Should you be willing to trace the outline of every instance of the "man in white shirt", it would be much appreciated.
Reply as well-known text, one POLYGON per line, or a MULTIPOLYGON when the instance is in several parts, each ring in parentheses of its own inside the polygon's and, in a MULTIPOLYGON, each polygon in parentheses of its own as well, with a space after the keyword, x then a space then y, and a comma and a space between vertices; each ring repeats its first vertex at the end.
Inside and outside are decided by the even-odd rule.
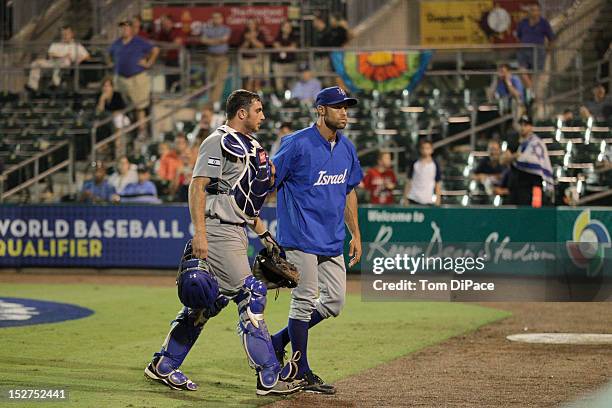
POLYGON ((420 158, 411 165, 408 170, 408 180, 405 187, 402 204, 431 205, 441 205, 441 174, 439 164, 432 158, 433 150, 433 144, 429 141, 425 140, 420 143, 419 149, 420 153, 420 158))
POLYGON ((40 58, 32 62, 30 66, 31 69, 27 85, 29 89, 36 91, 39 89, 39 85, 41 74, 41 68, 55 68, 53 71, 52 82, 54 86, 58 86, 61 82, 60 69, 80 64, 84 61, 90 58, 90 56, 86 49, 79 43, 75 41, 75 37, 73 29, 67 25, 62 28, 62 40, 51 44, 48 51, 48 59, 40 58))
POLYGON ((127 185, 138 182, 137 165, 130 163, 130 162, 127 156, 121 156, 118 161, 116 167, 115 172, 108 179, 109 184, 114 187, 117 194, 121 194, 124 190, 127 185))

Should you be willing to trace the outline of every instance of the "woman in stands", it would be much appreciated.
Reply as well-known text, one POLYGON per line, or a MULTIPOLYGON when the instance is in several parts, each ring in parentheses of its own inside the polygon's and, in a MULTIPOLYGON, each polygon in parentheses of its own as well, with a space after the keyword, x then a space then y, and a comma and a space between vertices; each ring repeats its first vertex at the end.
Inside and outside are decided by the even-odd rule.
POLYGON ((116 128, 121 128, 130 124, 129 120, 122 111, 127 107, 120 93, 114 90, 112 78, 108 77, 103 80, 100 94, 96 108, 96 113, 99 114, 105 112, 113 114, 113 123, 116 128))

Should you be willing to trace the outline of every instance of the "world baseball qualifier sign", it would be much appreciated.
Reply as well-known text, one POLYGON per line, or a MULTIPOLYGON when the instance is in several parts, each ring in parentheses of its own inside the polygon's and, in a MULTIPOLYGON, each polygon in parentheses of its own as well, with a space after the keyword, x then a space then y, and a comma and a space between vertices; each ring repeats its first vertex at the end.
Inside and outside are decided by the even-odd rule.
MULTIPOLYGON (((194 235, 187 205, 137 206, 59 206, 0 206, 0 267, 57 267, 70 266, 110 268, 176 268, 185 244, 194 235)), ((275 226, 274 209, 265 208, 260 216, 273 232, 275 226)), ((256 235, 250 232, 249 256, 257 252, 261 246, 256 235)))
MULTIPOLYGON (((610 267, 610 232, 612 228, 612 211, 604 208, 576 209, 556 208, 429 208, 381 206, 364 206, 359 209, 359 216, 362 242, 375 249, 406 243, 425 243, 440 251, 449 243, 482 247, 486 246, 500 256, 513 257, 517 269, 529 273, 538 273, 547 262, 553 260, 566 270, 589 274, 598 274, 610 267), (533 257, 538 257, 540 263, 534 262, 533 257)), ((0 206, 0 267, 37 267, 162 268, 175 269, 186 241, 194 235, 187 205, 176 205, 121 205, 96 206, 70 205, 0 206)), ((272 234, 276 233, 275 207, 264 207, 260 215, 272 234)), ((258 237, 247 228, 249 236, 249 255, 252 259, 261 247, 258 237)), ((363 261, 367 261, 369 253, 364 252, 363 261)), ((357 266, 353 272, 361 270, 357 266)))

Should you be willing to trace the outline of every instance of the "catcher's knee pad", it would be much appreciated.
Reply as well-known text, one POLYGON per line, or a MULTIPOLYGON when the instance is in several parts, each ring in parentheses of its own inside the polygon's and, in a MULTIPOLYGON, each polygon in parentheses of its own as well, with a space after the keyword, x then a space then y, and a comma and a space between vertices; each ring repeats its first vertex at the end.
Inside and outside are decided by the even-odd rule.
POLYGON ((243 287, 235 300, 238 305, 239 319, 239 330, 249 363, 258 373, 262 385, 269 388, 275 386, 281 372, 281 368, 276 356, 268 330, 264 320, 263 314, 266 303, 266 296, 267 290, 265 284, 252 276, 248 276, 245 280, 243 287))
POLYGON ((227 305, 228 299, 220 294, 218 283, 215 277, 212 273, 208 262, 195 258, 192 254, 191 240, 189 240, 186 245, 180 264, 176 282, 178 291, 179 298, 184 305, 192 309, 199 309, 203 310, 207 318, 213 317, 219 313, 221 309, 227 305))

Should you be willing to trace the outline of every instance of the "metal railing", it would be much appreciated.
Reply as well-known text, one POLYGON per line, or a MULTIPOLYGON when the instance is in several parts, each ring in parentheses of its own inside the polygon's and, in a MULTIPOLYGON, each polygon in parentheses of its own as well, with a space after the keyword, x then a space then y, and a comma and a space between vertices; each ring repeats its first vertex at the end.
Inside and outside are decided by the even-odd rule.
MULTIPOLYGON (((59 62, 53 67, 35 65, 38 59, 46 59, 49 43, 35 42, 5 42, 3 49, 3 53, 0 57, 0 90, 10 91, 16 82, 26 81, 26 73, 33 69, 40 69, 43 73, 58 69, 63 73, 71 73, 71 79, 73 90, 78 91, 88 90, 87 83, 82 86, 81 80, 89 74, 94 74, 96 81, 108 75, 113 73, 113 65, 108 54, 108 49, 112 42, 81 42, 90 55, 90 62, 86 61, 80 64, 75 61, 68 65, 62 66, 59 62)), ((179 76, 180 92, 184 92, 188 87, 190 80, 191 60, 189 52, 182 46, 168 43, 153 42, 160 50, 160 57, 155 65, 148 71, 152 77, 170 75, 179 76), (173 51, 178 52, 178 67, 167 66, 163 60, 163 53, 173 51)), ((152 87, 154 93, 163 94, 173 92, 164 86, 162 90, 158 87, 152 87)), ((80 43, 74 43, 76 47, 80 43)))
MULTIPOLYGON (((156 116, 152 114, 148 116, 144 119, 136 122, 128 126, 117 130, 110 136, 101 141, 97 142, 92 145, 91 157, 92 161, 95 161, 99 150, 112 143, 118 143, 125 151, 127 144, 125 139, 128 134, 134 131, 144 124, 152 128, 158 123, 174 115, 180 110, 184 109, 187 104, 202 96, 215 86, 215 82, 204 86, 182 97, 174 102, 175 106, 167 112, 160 116, 156 116)), ((228 76, 221 80, 224 82, 230 77, 228 76)))
POLYGON ((69 174, 68 176, 71 183, 74 183, 75 175, 74 167, 75 163, 74 148, 74 140, 70 139, 59 143, 38 154, 15 165, 11 166, 0 175, 0 203, 4 201, 11 196, 25 189, 51 175, 67 167, 69 174), (27 167, 33 164, 33 175, 27 180, 5 191, 7 181, 11 174, 27 168, 27 167), (67 158, 51 165, 45 170, 41 172, 40 169, 42 160, 47 160, 53 162, 52 156, 61 150, 67 148, 67 158))

